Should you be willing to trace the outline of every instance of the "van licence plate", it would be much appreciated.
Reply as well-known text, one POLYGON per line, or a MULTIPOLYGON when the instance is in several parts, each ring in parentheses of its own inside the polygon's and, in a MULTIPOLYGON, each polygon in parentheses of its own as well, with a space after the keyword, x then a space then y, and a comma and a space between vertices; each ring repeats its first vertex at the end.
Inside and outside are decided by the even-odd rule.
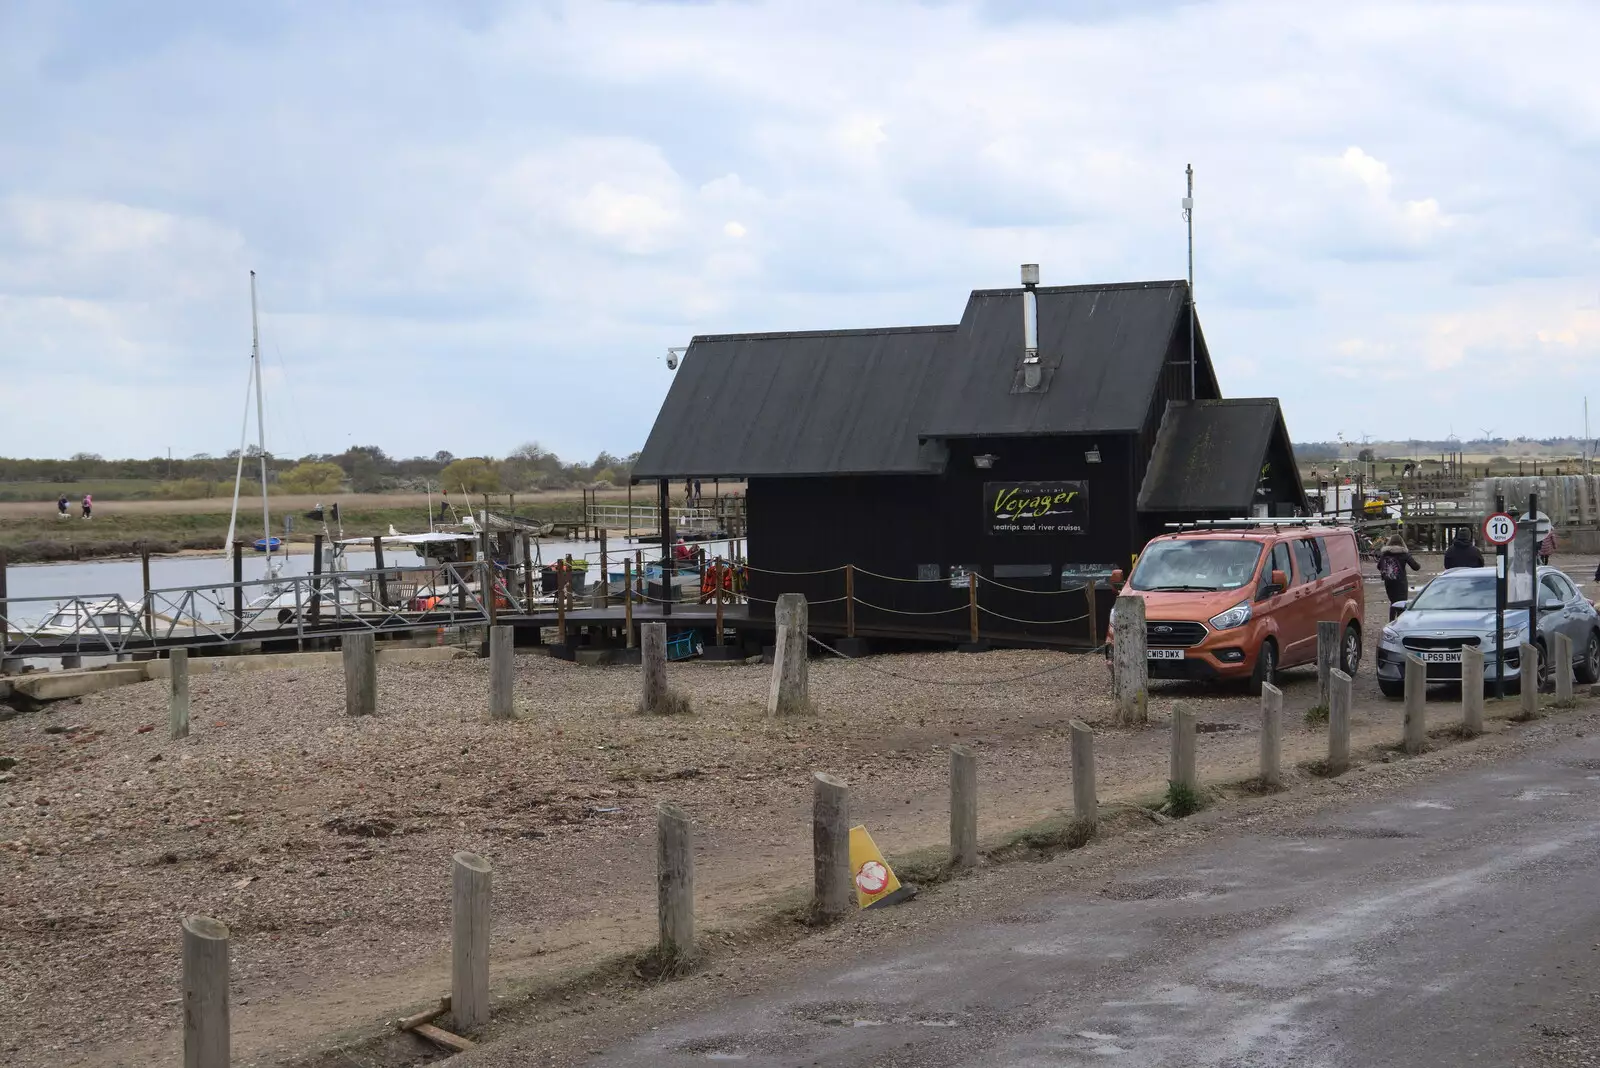
POLYGON ((1462 655, 1459 650, 1432 650, 1412 653, 1425 663, 1461 663, 1462 655))
POLYGON ((1185 658, 1185 650, 1181 649, 1162 649, 1152 648, 1147 651, 1147 659, 1154 660, 1181 660, 1185 658))

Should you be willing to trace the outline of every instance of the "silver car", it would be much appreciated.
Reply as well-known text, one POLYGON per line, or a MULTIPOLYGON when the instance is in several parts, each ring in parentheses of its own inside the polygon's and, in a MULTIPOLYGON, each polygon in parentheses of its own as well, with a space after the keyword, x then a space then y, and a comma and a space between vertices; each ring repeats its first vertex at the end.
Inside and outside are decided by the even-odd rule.
MULTIPOLYGON (((1462 647, 1475 646, 1484 652, 1486 681, 1497 678, 1495 619, 1496 574, 1493 567, 1452 569, 1436 577, 1405 604, 1404 611, 1383 629, 1377 650, 1376 671, 1381 691, 1390 698, 1403 698, 1405 655, 1415 655, 1425 662, 1427 681, 1460 681, 1462 647)), ((1541 650, 1539 684, 1542 689, 1548 678, 1548 651, 1557 633, 1566 633, 1572 642, 1576 680, 1585 683, 1600 682, 1600 614, 1563 572, 1543 566, 1538 570, 1538 621, 1532 643, 1541 650)), ((1505 662, 1503 675, 1508 681, 1520 679, 1519 647, 1528 637, 1528 610, 1507 610, 1504 629, 1505 662)))

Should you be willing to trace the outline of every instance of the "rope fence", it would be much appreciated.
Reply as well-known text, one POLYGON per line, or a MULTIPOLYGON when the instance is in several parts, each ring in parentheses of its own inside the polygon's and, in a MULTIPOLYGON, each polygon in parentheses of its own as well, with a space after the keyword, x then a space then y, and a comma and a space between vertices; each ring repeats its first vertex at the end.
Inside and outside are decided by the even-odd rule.
POLYGON ((855 603, 867 608, 890 614, 913 616, 926 616, 939 615, 967 611, 969 606, 963 604, 941 609, 925 610, 917 610, 895 609, 874 604, 856 596, 855 603))
POLYGON ((945 578, 909 578, 885 575, 858 567, 854 569, 856 574, 863 575, 889 581, 914 584, 919 583, 942 583, 950 581, 945 578))
MULTIPOLYGON (((989 638, 1049 628, 1081 627, 1087 647, 1097 648, 1103 635, 1104 612, 1096 608, 1098 583, 1091 578, 1075 586, 1053 589, 1031 589, 970 572, 930 579, 889 575, 849 564, 806 570, 761 569, 743 559, 718 557, 675 561, 669 555, 646 561, 638 551, 618 554, 626 577, 619 586, 612 568, 596 583, 602 598, 618 597, 628 604, 667 606, 697 602, 694 597, 684 598, 682 579, 699 579, 697 604, 716 607, 720 642, 724 606, 744 604, 778 607, 779 598, 756 595, 749 589, 752 575, 777 580, 761 584, 784 592, 805 594, 807 604, 818 610, 843 605, 845 638, 857 640, 858 611, 874 615, 880 627, 889 619, 930 620, 967 614, 967 638, 971 645, 981 645, 984 634, 983 619, 990 619, 989 638), (939 604, 950 598, 928 593, 866 598, 857 589, 858 577, 914 588, 946 585, 962 602, 939 604), (1066 594, 1082 598, 1084 611, 1069 615, 1028 612, 1025 599, 1040 596, 1055 598, 1066 594), (836 575, 842 575, 843 591, 832 596, 814 596, 839 590, 836 575), (984 604, 983 589, 993 592, 984 604)), ((557 605, 570 610, 580 605, 569 581, 558 582, 557 605)), ((943 633, 951 629, 948 624, 936 624, 943 633)), ((837 624, 837 609, 828 615, 837 624)))
POLYGON ((1081 622, 1089 618, 1087 613, 1078 616, 1054 620, 1034 620, 1015 618, 992 610, 979 604, 979 611, 985 614, 1019 624, 1039 626, 1058 625, 1065 625, 1070 623, 1081 622))

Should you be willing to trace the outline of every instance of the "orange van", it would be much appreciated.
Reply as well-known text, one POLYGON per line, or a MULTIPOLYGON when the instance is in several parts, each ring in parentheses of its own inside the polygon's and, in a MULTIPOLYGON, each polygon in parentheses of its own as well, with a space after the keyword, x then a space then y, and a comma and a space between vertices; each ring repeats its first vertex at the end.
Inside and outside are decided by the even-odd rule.
POLYGON ((1283 668, 1316 662, 1318 621, 1337 621, 1341 627, 1340 660, 1342 669, 1353 676, 1361 658, 1364 592, 1358 547, 1353 530, 1305 521, 1241 520, 1204 524, 1153 539, 1146 545, 1125 584, 1121 572, 1113 573, 1113 585, 1145 599, 1148 665, 1150 678, 1244 680, 1255 694, 1283 668))

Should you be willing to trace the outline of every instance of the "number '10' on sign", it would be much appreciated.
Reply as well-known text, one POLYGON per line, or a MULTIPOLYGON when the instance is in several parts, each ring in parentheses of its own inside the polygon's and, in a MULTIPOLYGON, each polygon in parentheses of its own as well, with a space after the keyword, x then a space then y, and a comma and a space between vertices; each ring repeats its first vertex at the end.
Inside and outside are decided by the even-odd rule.
POLYGON ((1483 529, 1486 540, 1495 545, 1503 545, 1508 544, 1513 540, 1516 530, 1516 524, 1512 517, 1504 513, 1497 513, 1487 517, 1484 522, 1483 529))

